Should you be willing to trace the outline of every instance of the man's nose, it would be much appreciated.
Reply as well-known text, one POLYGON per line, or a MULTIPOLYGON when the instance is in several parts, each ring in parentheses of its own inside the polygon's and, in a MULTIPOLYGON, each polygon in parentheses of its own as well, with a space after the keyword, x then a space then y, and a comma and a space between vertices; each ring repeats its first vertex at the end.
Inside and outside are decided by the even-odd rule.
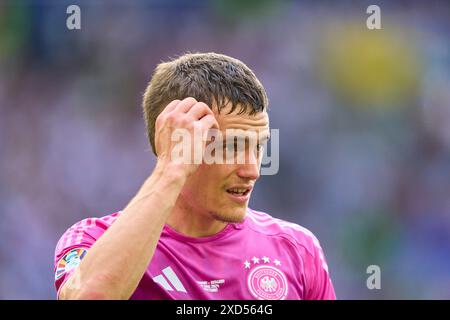
POLYGON ((256 180, 259 178, 260 174, 260 165, 257 156, 252 152, 248 152, 245 161, 245 163, 241 164, 237 164, 238 168, 237 173, 237 175, 241 178, 249 180, 256 180))

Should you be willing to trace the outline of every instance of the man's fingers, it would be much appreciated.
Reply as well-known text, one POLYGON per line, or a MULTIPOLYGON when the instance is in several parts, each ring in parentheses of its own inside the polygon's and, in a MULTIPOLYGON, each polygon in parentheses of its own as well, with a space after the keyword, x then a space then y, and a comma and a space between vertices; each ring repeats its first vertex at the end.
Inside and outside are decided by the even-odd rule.
POLYGON ((212 113, 211 109, 204 103, 202 102, 198 102, 188 111, 187 115, 191 118, 195 120, 198 120, 207 115, 212 113))
POLYGON ((175 112, 186 113, 197 103, 197 100, 191 97, 189 97, 184 99, 176 106, 176 108, 171 112, 175 112))
POLYGON ((168 113, 174 110, 181 101, 177 99, 175 100, 174 100, 167 105, 161 113, 163 114, 164 113, 168 113))
POLYGON ((212 128, 217 129, 219 129, 219 125, 214 115, 213 114, 209 114, 197 121, 200 122, 203 128, 212 129, 212 128))

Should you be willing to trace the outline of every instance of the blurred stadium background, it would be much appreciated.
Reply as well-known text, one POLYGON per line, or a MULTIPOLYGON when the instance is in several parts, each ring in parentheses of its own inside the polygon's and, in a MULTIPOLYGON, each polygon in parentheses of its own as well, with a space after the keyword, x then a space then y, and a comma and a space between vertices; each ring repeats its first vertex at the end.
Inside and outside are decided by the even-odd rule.
POLYGON ((70 225, 86 217, 106 215, 123 208, 152 169, 155 160, 149 148, 141 115, 141 97, 155 65, 162 60, 189 51, 216 51, 241 59, 251 67, 266 87, 270 101, 271 128, 280 128, 280 172, 275 176, 262 176, 254 192, 251 207, 300 224, 312 230, 320 240, 327 256, 338 299, 450 299, 450 4, 446 1, 323 1, 183 1, 163 0, 99 1, 2 0, 0 4, 0 299, 54 299, 53 253, 57 240, 70 225), (71 4, 80 4, 82 30, 70 32, 66 27, 66 7, 71 4), (368 30, 366 8, 375 3, 381 7, 382 30, 368 30), (381 290, 368 290, 366 268, 373 263, 381 268, 381 290))

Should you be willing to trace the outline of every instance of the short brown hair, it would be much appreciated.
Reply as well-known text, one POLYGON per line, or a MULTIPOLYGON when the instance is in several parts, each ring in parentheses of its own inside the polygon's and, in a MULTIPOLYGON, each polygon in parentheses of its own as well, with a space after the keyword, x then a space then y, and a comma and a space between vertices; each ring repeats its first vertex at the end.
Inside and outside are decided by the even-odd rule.
POLYGON ((148 137, 153 151, 156 155, 154 138, 155 134, 155 123, 158 116, 168 103, 176 99, 182 100, 187 97, 192 97, 199 101, 206 103, 211 109, 214 102, 219 111, 231 101, 232 107, 231 112, 240 107, 239 113, 246 113, 249 109, 249 115, 266 110, 268 105, 268 99, 264 88, 253 72, 241 61, 225 55, 213 53, 189 53, 170 61, 161 63, 156 68, 151 80, 146 89, 143 100, 144 117, 147 128, 148 137))

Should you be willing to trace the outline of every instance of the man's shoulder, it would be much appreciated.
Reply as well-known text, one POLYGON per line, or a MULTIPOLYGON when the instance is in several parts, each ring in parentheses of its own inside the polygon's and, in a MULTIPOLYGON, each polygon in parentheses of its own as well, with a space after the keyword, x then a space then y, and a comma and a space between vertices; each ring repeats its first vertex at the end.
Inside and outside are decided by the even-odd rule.
POLYGON ((76 230, 74 229, 81 230, 85 229, 96 228, 107 229, 118 217, 121 213, 121 211, 120 211, 107 215, 99 217, 93 217, 85 218, 73 224, 68 230, 76 230))
POLYGON ((249 208, 247 211, 247 219, 249 227, 254 231, 263 235, 281 238, 291 242, 294 245, 304 247, 309 253, 313 255, 317 248, 320 248, 320 244, 316 236, 308 229, 298 224, 277 218, 276 218, 265 212, 254 210, 249 208))
POLYGON ((111 214, 99 217, 91 217, 83 219, 75 223, 68 228, 61 237, 57 244, 57 248, 65 244, 70 240, 78 238, 82 239, 85 235, 96 239, 108 229, 121 213, 120 211, 111 214))

